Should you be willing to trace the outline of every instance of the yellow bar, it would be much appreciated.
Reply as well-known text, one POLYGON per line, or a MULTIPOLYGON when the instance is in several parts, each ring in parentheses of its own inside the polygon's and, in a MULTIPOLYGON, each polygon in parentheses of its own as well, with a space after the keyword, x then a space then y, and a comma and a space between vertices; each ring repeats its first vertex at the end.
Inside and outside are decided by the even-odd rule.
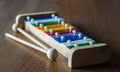
POLYGON ((64 30, 69 29, 69 27, 76 28, 74 26, 70 25, 69 24, 67 28, 64 26, 56 27, 52 26, 54 27, 51 26, 49 29, 49 25, 47 30, 45 30, 43 26, 43 28, 41 28, 37 26, 36 28, 45 32, 49 32, 50 30, 51 29, 55 31, 64 30))

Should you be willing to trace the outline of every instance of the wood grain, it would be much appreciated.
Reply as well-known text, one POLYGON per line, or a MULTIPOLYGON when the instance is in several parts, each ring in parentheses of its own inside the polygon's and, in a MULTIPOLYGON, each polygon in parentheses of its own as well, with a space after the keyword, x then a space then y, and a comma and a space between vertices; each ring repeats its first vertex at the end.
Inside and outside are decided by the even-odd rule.
MULTIPOLYGON (((119 72, 120 68, 120 31, 120 19, 120 0, 0 0, 0 47, 0 72, 104 72, 119 72), (71 69, 67 67, 67 59, 66 59, 61 55, 59 55, 59 57, 56 62, 51 62, 44 54, 35 50, 31 49, 28 47, 23 45, 4 37, 4 33, 7 32, 14 34, 14 33, 11 29, 12 23, 14 23, 15 16, 18 14, 25 13, 45 11, 51 11, 49 10, 54 10, 56 11, 64 18, 68 21, 72 23, 76 26, 83 32, 90 36, 92 38, 96 40, 96 41, 103 42, 107 43, 110 47, 112 51, 112 57, 110 62, 105 64, 96 65, 82 68, 75 69, 71 69)), ((28 39, 21 35, 22 34, 17 33, 16 35, 19 37, 24 39, 30 42, 28 39)))

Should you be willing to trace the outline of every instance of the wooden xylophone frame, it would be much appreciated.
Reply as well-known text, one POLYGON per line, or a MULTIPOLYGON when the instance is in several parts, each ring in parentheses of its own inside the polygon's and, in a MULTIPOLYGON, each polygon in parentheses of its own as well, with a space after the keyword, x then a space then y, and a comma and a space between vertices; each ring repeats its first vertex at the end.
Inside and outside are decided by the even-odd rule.
POLYGON ((26 24, 24 23, 24 19, 28 16, 32 17, 32 18, 36 17, 40 17, 49 16, 52 14, 54 14, 59 15, 54 11, 47 11, 49 12, 44 12, 32 13, 20 14, 16 16, 16 23, 18 23, 21 28, 25 29, 25 30, 30 32, 37 37, 49 45, 54 48, 60 53, 68 59, 68 65, 70 68, 74 68, 83 67, 85 66, 97 64, 107 62, 110 60, 110 50, 105 43, 100 43, 92 45, 78 47, 76 48, 68 49, 66 46, 59 43, 52 38, 48 35, 41 31, 37 29, 33 26, 30 24, 26 24))

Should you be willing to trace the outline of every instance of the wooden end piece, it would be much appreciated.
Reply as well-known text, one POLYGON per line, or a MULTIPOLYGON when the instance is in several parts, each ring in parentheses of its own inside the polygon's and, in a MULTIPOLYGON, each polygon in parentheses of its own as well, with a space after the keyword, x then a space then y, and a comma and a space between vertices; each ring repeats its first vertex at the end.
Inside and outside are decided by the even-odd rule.
POLYGON ((16 23, 19 24, 20 27, 24 29, 25 28, 24 19, 28 16, 33 17, 31 18, 38 17, 44 17, 49 16, 54 13, 54 14, 59 15, 54 11, 47 11, 49 12, 44 12, 32 13, 20 14, 16 16, 16 23))
POLYGON ((87 48, 87 46, 81 49, 77 48, 73 48, 70 53, 69 55, 68 62, 68 66, 72 68, 75 68, 87 66, 97 64, 106 62, 110 60, 110 50, 105 44, 101 45, 103 44, 96 44, 98 45, 93 45, 93 47, 89 47, 89 45, 87 48), (99 46, 100 45, 102 46, 99 46))

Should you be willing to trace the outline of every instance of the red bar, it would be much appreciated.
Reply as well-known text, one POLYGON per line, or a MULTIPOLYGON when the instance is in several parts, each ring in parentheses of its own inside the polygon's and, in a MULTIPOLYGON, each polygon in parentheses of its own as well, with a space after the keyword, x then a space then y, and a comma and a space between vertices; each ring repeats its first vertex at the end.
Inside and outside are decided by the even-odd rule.
MULTIPOLYGON (((51 32, 46 32, 48 35, 53 35, 57 32, 60 34, 70 33, 69 29, 64 30, 55 31, 51 34, 49 33, 51 32)), ((81 32, 77 29, 72 29, 75 30, 78 32, 81 32)))

